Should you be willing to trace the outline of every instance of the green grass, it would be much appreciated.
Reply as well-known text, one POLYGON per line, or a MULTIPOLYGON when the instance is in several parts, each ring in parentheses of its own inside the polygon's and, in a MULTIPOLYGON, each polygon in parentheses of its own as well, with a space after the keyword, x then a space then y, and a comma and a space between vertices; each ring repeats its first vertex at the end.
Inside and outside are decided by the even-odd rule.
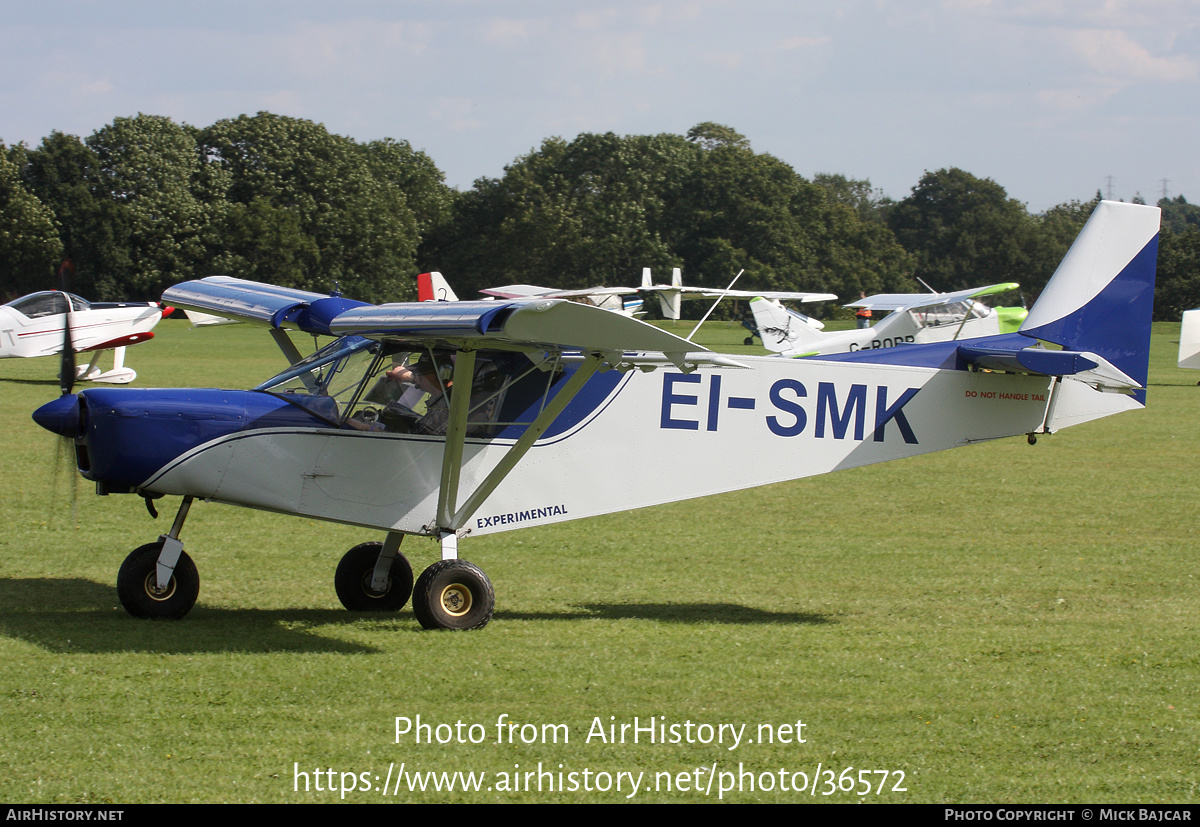
MULTIPOLYGON (((637 801, 713 801, 695 791, 645 792, 657 773, 731 772, 780 773, 902 770, 907 790, 864 797, 888 802, 1194 802, 1200 791, 1196 571, 1199 374, 1174 368, 1178 325, 1155 325, 1148 408, 1043 437, 1035 447, 1014 439, 722 496, 469 540, 462 555, 486 570, 498 590, 496 619, 480 633, 423 633, 408 609, 390 617, 345 612, 334 595, 332 572, 345 549, 372 536, 352 528, 210 504, 197 504, 182 536, 201 571, 201 600, 183 622, 136 622, 119 607, 113 582, 124 555, 168 529, 174 502, 153 522, 137 497, 97 497, 65 466, 55 470, 56 440, 29 420, 30 410, 57 394, 53 359, 0 361, 4 486, 0 547, 0 800, 7 802, 333 802, 339 793, 293 791, 295 763, 315 788, 315 769, 385 777, 389 769, 489 772, 481 793, 348 793, 346 801, 618 802, 629 790, 557 792, 485 790, 504 773, 535 771, 645 772, 637 801), (751 743, 716 745, 585 742, 589 728, 624 721, 745 725, 751 743), (423 723, 482 725, 487 743, 395 744, 395 718, 419 716, 423 723), (497 743, 494 724, 502 713, 518 724, 566 724, 570 743, 497 743), (801 720, 806 743, 757 743, 758 728, 801 720)), ((205 330, 167 321, 154 342, 128 352, 140 385, 256 384, 283 364, 268 336, 244 326, 205 330)), ((852 791, 831 794, 824 774, 817 795, 757 789, 726 794, 734 802, 860 801, 852 791)), ((722 323, 704 328, 702 341, 745 352, 742 329, 722 323)), ((437 557, 433 543, 410 538, 403 547, 418 570, 437 557)))

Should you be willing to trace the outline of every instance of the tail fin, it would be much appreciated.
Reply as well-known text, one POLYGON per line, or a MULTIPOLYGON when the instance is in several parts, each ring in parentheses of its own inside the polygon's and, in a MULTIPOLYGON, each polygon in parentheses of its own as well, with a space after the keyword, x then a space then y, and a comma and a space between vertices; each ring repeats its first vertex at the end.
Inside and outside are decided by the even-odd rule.
POLYGON ((816 347, 821 341, 823 333, 808 323, 806 316, 786 308, 776 302, 759 297, 751 300, 749 304, 760 336, 766 349, 779 353, 805 352, 806 346, 816 347))
POLYGON ((459 301, 457 296, 439 272, 434 272, 418 274, 418 301, 422 302, 429 301, 459 301))
MULTIPOLYGON (((1020 327, 1021 334, 1060 345, 1067 351, 1089 351, 1103 357, 1144 387, 1147 379, 1160 215, 1158 207, 1101 201, 1020 327)), ((1144 401, 1144 391, 1139 391, 1140 401, 1144 401)))
MULTIPOLYGON (((661 313, 665 319, 677 320, 681 318, 681 290, 660 289, 658 293, 661 313)), ((642 289, 653 287, 650 268, 643 268, 642 289)), ((682 287, 681 268, 673 268, 671 287, 682 287)))

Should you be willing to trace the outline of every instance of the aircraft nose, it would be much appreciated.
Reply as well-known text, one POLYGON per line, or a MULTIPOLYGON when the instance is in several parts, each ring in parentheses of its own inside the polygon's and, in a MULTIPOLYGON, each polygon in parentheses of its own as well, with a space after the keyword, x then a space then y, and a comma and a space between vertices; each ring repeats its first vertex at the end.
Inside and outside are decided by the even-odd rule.
POLYGON ((77 438, 82 436, 79 397, 75 394, 68 394, 59 397, 37 409, 32 415, 34 421, 42 427, 52 432, 66 437, 77 438))

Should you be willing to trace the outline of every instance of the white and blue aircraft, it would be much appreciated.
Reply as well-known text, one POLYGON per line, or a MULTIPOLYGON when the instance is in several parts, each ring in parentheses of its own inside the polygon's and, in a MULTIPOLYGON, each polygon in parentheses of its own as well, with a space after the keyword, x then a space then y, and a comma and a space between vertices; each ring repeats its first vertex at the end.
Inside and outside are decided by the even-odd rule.
POLYGON ((91 389, 63 396, 34 412, 38 424, 74 440, 79 470, 103 494, 132 493, 151 501, 163 496, 183 497, 171 531, 128 555, 118 574, 119 599, 134 616, 178 618, 197 600, 199 575, 179 536, 195 498, 361 526, 384 536, 351 549, 338 565, 334 583, 342 603, 352 610, 398 610, 412 598, 414 615, 425 628, 477 628, 489 622, 495 604, 492 584, 479 568, 458 557, 462 539, 762 485, 1007 437, 1045 433, 1144 405, 1159 219, 1155 207, 1104 202, 1096 210, 1017 333, 795 360, 763 356, 724 356, 633 318, 561 299, 378 305, 222 277, 187 282, 166 290, 164 301, 193 310, 241 319, 278 332, 292 328, 339 338, 250 391, 179 389, 91 389), (416 580, 399 547, 405 534, 436 539, 441 555, 416 580))

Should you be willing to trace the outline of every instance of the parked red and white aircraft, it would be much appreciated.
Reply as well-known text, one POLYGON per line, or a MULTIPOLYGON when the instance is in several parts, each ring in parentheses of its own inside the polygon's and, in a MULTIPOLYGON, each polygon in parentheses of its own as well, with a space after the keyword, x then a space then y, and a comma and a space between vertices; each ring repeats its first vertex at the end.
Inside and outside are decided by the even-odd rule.
POLYGON ((156 302, 89 302, 73 294, 60 291, 43 291, 21 297, 0 307, 0 358, 22 358, 61 354, 67 341, 75 353, 90 352, 94 354, 89 364, 74 369, 76 379, 117 384, 129 383, 136 378, 136 371, 124 366, 124 347, 153 339, 152 330, 167 312, 156 302), (108 350, 115 352, 112 370, 104 371, 98 365, 101 355, 108 350))

